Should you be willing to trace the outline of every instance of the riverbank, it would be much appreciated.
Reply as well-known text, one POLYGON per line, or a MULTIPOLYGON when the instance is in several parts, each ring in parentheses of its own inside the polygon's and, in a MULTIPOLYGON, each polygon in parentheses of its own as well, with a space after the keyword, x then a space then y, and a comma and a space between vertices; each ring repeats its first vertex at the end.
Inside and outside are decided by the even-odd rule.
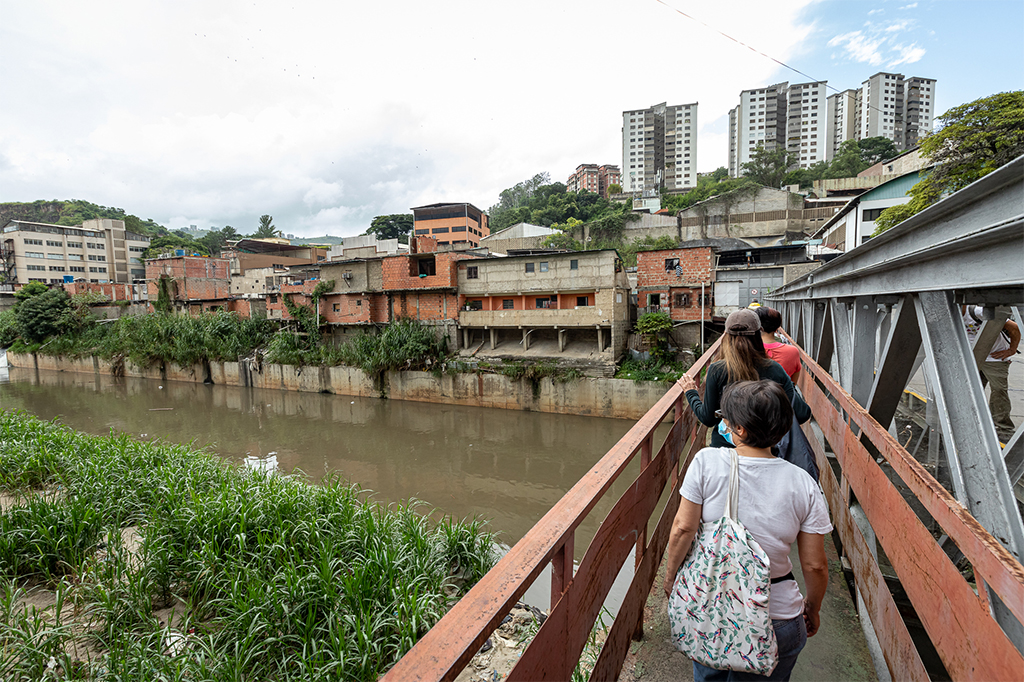
POLYGON ((138 442, 125 436, 89 436, 21 414, 0 414, 0 491, 5 495, 0 531, 0 679, 41 679, 48 674, 67 678, 174 679, 315 679, 338 678, 375 679, 405 652, 493 562, 493 544, 478 522, 430 521, 408 505, 383 506, 365 500, 359 489, 332 477, 315 487, 298 478, 255 473, 230 467, 211 454, 175 444, 138 442))
POLYGON ((160 362, 144 367, 125 361, 117 365, 95 356, 76 359, 39 354, 20 354, 7 352, 8 362, 12 367, 103 375, 119 374, 126 376, 173 381, 273 389, 446 404, 637 420, 665 394, 668 385, 660 382, 639 382, 627 379, 580 377, 567 382, 548 377, 532 379, 485 373, 462 373, 450 374, 408 370, 382 372, 377 379, 361 369, 342 365, 326 367, 289 365, 266 363, 208 361, 189 365, 160 362))

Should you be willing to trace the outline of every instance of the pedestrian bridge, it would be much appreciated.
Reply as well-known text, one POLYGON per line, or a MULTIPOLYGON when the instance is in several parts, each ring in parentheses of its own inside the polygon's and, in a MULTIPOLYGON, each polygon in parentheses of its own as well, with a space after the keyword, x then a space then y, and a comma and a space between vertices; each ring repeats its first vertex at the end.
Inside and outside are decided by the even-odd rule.
MULTIPOLYGON (((1023 156, 873 240, 777 291, 768 299, 784 313, 784 328, 802 350, 799 386, 815 417, 803 427, 814 447, 836 530, 832 538, 852 573, 861 619, 876 638, 881 660, 879 676, 902 680, 1024 680, 1024 566, 1024 529, 1014 490, 1024 472, 1024 426, 1004 445, 997 439, 977 367, 1009 315, 1019 319, 1024 297, 1024 160, 1023 156), (924 462, 911 454, 893 424, 907 384, 920 369, 929 391, 925 426, 931 435, 924 462), (987 321, 972 349, 961 320, 960 304, 984 305, 987 321)), ((616 576, 631 554, 636 565, 632 580, 589 679, 617 680, 632 639, 643 637, 644 606, 662 560, 679 497, 675 492, 692 457, 706 442, 706 429, 695 420, 678 386, 671 387, 662 398, 385 677, 387 681, 454 680, 532 583, 550 566, 552 611, 507 678, 517 680, 569 680, 616 576), (574 565, 574 531, 629 464, 638 458, 641 469, 633 484, 616 502, 578 564, 574 565)), ((687 372, 698 381, 719 350, 716 343, 687 372)))

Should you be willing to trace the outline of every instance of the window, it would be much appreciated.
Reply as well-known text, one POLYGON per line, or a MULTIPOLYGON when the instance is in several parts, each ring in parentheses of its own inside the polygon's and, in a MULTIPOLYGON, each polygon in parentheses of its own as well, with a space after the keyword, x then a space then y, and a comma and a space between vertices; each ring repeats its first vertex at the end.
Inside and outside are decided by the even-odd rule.
POLYGON ((659 292, 652 294, 648 294, 648 307, 657 307, 661 305, 660 296, 659 292))
POLYGON ((864 209, 862 216, 862 220, 866 222, 872 222, 876 220, 884 209, 864 209))
POLYGON ((577 259, 574 259, 570 260, 570 270, 578 270, 578 261, 577 259))
MULTIPOLYGON (((131 252, 135 252, 140 253, 145 251, 145 247, 129 246, 128 249, 131 252)), ((68 242, 68 247, 72 246, 72 242, 68 242)), ((80 248, 81 244, 80 243, 75 245, 80 248)))
POLYGON ((274 304, 278 303, 278 295, 274 294, 271 294, 269 298, 269 303, 274 304))
POLYGON ((49 266, 49 270, 52 271, 57 271, 61 272, 65 271, 65 267, 63 266, 49 266))
POLYGON ((415 261, 416 271, 413 276, 423 277, 436 275, 436 265, 435 258, 431 256, 432 257, 420 259, 415 261))
POLYGON ((577 296, 576 303, 577 307, 585 307, 589 305, 589 296, 577 296))
POLYGON ((32 271, 44 271, 46 270, 46 266, 38 265, 33 265, 29 264, 31 265, 26 265, 27 270, 32 271))
POLYGON ((537 297, 535 300, 535 305, 537 309, 547 309, 555 307, 554 303, 550 297, 537 297))
POLYGON ((103 250, 105 249, 105 245, 101 243, 87 243, 88 248, 92 249, 103 250))
MULTIPOLYGON (((464 226, 454 226, 451 228, 451 232, 465 232, 467 228, 463 225, 464 226)), ((470 231, 475 233, 476 231, 471 228, 470 227, 470 231)))
POLYGON ((41 259, 45 257, 42 252, 30 252, 26 251, 24 255, 28 258, 37 258, 41 259))
POLYGON ((547 272, 548 270, 548 262, 540 262, 540 272, 547 272))
POLYGON ((415 230, 415 235, 425 235, 429 234, 429 229, 419 229, 415 230))
POLYGON ((682 308, 689 307, 690 303, 690 295, 687 293, 676 293, 673 297, 673 307, 678 308, 682 308))
POLYGON ((333 306, 333 312, 340 312, 340 304, 338 303, 334 303, 333 306))
POLYGON ((90 267, 89 270, 90 273, 106 273, 107 269, 104 267, 90 267))
MULTIPOLYGON (((83 244, 81 242, 77 242, 67 241, 67 248, 83 248, 83 244)), ((136 247, 130 247, 130 250, 134 250, 143 251, 144 249, 136 247)))
POLYGON ((525 264, 525 273, 534 273, 535 271, 535 264, 531 262, 529 262, 525 264))
POLYGON ((55 253, 57 254, 51 253, 47 253, 46 256, 47 259, 60 260, 64 260, 64 258, 63 254, 55 253))
POLYGON ((467 279, 478 279, 478 266, 467 266, 467 279))
POLYGON ((29 245, 36 245, 41 246, 43 243, 43 241, 38 239, 24 239, 24 244, 29 245))
POLYGON ((362 300, 360 299, 356 301, 356 305, 359 306, 363 305, 362 304, 362 300))
POLYGON ((674 271, 679 265, 679 258, 669 258, 665 260, 665 271, 670 272, 674 271))
POLYGON ((59 241, 47 240, 45 245, 52 247, 61 247, 63 246, 63 242, 59 241))
MULTIPOLYGON (((69 271, 74 272, 85 272, 85 267, 79 266, 69 266, 69 271)), ((143 274, 144 276, 144 270, 143 272, 142 270, 143 274)), ((137 271, 133 271, 133 273, 135 272, 137 271)))
MULTIPOLYGON (((104 262, 105 260, 105 256, 95 255, 89 255, 87 260, 93 261, 97 261, 104 262)), ((63 259, 63 256, 59 256, 59 257, 63 259)))
POLYGON ((478 311, 482 310, 482 300, 476 299, 478 300, 468 300, 466 305, 469 310, 474 311, 478 311))
POLYGON ((79 261, 83 260, 83 258, 81 254, 68 254, 67 256, 67 260, 75 260, 79 261))
POLYGON ((514 309, 514 299, 503 299, 502 304, 502 308, 508 310, 514 309))
POLYGON ((447 227, 443 227, 441 228, 433 228, 431 231, 432 234, 449 233, 449 228, 447 227))

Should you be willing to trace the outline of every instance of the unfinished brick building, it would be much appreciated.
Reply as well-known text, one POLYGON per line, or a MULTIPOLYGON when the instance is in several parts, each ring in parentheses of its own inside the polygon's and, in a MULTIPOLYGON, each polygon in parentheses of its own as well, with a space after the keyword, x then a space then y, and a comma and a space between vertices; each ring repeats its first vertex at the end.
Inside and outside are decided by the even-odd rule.
POLYGON ((670 314, 671 318, 678 321, 690 321, 711 320, 712 310, 711 302, 714 261, 711 247, 692 247, 653 251, 642 251, 637 254, 637 278, 638 306, 641 312, 661 310, 670 314), (700 300, 703 294, 703 308, 700 300))
POLYGON ((150 259, 145 261, 146 275, 147 299, 152 306, 158 302, 161 289, 165 289, 173 310, 180 312, 196 313, 226 308, 231 295, 231 286, 228 261, 224 259, 193 256, 178 256, 166 258, 150 259))

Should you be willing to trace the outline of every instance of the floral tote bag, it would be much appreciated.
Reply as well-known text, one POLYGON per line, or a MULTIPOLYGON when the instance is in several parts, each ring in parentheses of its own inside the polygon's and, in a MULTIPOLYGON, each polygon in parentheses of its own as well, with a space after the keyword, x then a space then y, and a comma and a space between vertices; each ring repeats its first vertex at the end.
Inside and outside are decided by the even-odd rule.
POLYGON ((676 577, 668 606, 668 612, 674 644, 682 653, 707 667, 769 675, 778 663, 778 647, 769 613, 770 559, 737 518, 739 475, 738 455, 732 450, 728 500, 724 516, 716 522, 703 524, 696 541, 676 577))

